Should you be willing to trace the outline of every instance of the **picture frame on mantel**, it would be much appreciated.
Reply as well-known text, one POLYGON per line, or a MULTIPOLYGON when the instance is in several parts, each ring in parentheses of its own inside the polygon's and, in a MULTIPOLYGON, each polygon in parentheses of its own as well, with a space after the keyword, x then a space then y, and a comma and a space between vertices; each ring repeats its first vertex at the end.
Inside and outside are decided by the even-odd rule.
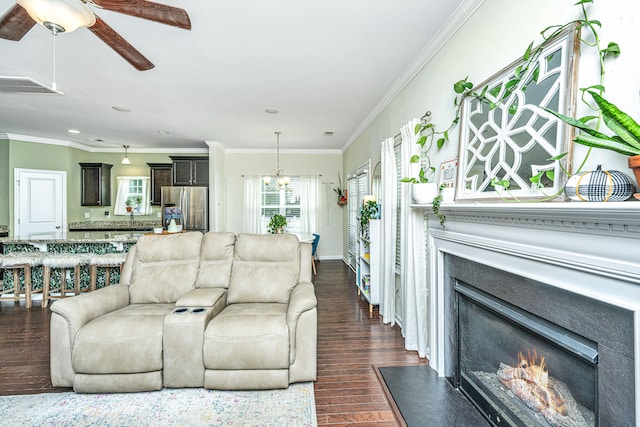
POLYGON ((542 45, 542 52, 535 63, 531 64, 527 77, 519 79, 514 77, 523 70, 524 64, 522 57, 472 90, 473 93, 483 93, 490 104, 471 96, 463 97, 461 106, 459 162, 455 201, 477 201, 526 200, 546 198, 551 194, 558 194, 557 200, 565 199, 562 189, 568 177, 564 171, 570 169, 572 155, 571 151, 574 129, 541 108, 545 107, 569 116, 574 109, 577 90, 576 71, 580 44, 576 37, 575 27, 571 26, 557 37, 542 45), (539 185, 531 183, 530 178, 542 172, 543 177, 539 185), (492 185, 493 181, 509 182, 508 190, 498 185, 492 185), (569 153, 559 161, 551 159, 564 153, 569 153), (518 81, 514 89, 513 80, 518 81), (547 175, 554 175, 553 181, 547 175))
POLYGON ((438 187, 442 195, 442 202, 447 203, 453 202, 455 199, 455 188, 458 164, 458 159, 456 158, 451 160, 445 161, 440 164, 440 167, 438 181, 438 187))

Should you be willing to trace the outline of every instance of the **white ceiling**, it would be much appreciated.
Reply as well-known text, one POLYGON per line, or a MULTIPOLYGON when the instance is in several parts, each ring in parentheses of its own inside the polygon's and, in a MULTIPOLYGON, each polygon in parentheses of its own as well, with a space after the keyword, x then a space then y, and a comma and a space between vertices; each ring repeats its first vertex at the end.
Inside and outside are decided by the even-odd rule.
MULTIPOLYGON (((56 41, 56 81, 61 94, 0 94, 0 133, 64 140, 100 149, 118 148, 125 143, 133 149, 206 149, 205 141, 218 142, 228 149, 269 149, 275 146, 275 130, 281 131, 281 149, 340 149, 353 140, 365 121, 464 0, 322 0, 168 0, 163 2, 186 10, 191 18, 192 30, 188 31, 116 13, 94 9, 98 15, 155 64, 155 68, 142 72, 136 70, 85 28, 58 35, 56 41), (112 106, 128 107, 130 112, 116 112, 112 106), (265 108, 278 108, 279 114, 266 114, 265 108), (78 129, 80 134, 69 134, 67 129, 78 129), (323 136, 326 131, 334 132, 334 136, 323 136)), ((53 81, 53 35, 38 24, 19 42, 0 39, 0 75, 30 77, 47 85, 53 81)), ((13 5, 13 0, 0 0, 0 15, 13 5)))

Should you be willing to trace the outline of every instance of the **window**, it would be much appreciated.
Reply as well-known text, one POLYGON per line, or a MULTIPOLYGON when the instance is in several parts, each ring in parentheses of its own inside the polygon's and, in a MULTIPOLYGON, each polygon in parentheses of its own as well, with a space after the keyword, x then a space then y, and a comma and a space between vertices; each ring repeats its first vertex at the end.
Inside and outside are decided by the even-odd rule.
POLYGON ((291 177, 289 185, 280 189, 274 179, 269 185, 261 184, 261 208, 260 208, 262 230, 266 231, 269 222, 272 216, 276 214, 284 215, 287 219, 287 224, 286 231, 292 233, 297 233, 301 232, 301 181, 300 177, 291 177))
POLYGON ((352 268, 355 268, 356 246, 358 242, 358 222, 357 218, 364 195, 368 194, 369 190, 369 161, 348 176, 347 183, 349 198, 348 204, 349 208, 348 219, 348 247, 349 261, 352 268))
POLYGON ((118 176, 117 181, 118 186, 117 191, 116 202, 114 208, 114 215, 127 215, 131 214, 127 210, 128 205, 132 207, 131 213, 138 215, 147 215, 151 213, 150 200, 150 182, 149 177, 133 176, 118 176))

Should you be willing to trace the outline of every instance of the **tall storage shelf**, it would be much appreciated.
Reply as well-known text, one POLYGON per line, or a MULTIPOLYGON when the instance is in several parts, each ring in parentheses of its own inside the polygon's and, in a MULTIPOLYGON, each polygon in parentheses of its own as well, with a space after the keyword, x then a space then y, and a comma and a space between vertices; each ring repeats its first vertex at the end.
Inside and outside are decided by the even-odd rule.
POLYGON ((358 289, 358 294, 363 296, 368 301, 370 314, 374 305, 379 305, 380 287, 380 220, 373 219, 369 221, 369 237, 360 235, 357 249, 358 253, 357 260, 357 264, 356 285, 358 289))

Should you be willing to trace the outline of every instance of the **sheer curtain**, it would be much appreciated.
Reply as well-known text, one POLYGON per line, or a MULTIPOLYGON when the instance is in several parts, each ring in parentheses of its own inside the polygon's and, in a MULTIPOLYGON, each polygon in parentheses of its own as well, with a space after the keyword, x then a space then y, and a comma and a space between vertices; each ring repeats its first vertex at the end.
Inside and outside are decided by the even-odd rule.
MULTIPOLYGON (((427 317, 428 297, 426 267, 424 221, 424 211, 420 209, 410 209, 411 195, 410 184, 404 184, 402 189, 401 220, 401 230, 402 240, 401 255, 402 273, 401 284, 404 299, 403 310, 403 335, 405 339, 405 349, 417 351, 420 357, 426 357, 428 344, 427 317)), ((413 154, 419 154, 419 147, 416 143, 419 136, 414 133, 415 126, 420 120, 414 119, 401 128, 402 142, 401 148, 402 176, 416 176, 415 164, 411 164, 410 159, 413 154)))
POLYGON ((267 231, 265 230, 261 230, 261 196, 262 176, 246 176, 244 180, 244 202, 243 231, 246 233, 262 233, 267 231))
POLYGON ((383 323, 394 325, 396 320, 395 263, 395 258, 397 213, 396 209, 397 191, 397 179, 396 164, 394 152, 394 138, 389 138, 381 143, 381 176, 382 180, 381 221, 381 259, 386 261, 381 264, 381 283, 380 312, 383 317, 383 323))
POLYGON ((319 180, 317 176, 301 176, 300 179, 301 184, 300 205, 300 233, 309 233, 309 234, 317 232, 317 217, 319 190, 319 180))

